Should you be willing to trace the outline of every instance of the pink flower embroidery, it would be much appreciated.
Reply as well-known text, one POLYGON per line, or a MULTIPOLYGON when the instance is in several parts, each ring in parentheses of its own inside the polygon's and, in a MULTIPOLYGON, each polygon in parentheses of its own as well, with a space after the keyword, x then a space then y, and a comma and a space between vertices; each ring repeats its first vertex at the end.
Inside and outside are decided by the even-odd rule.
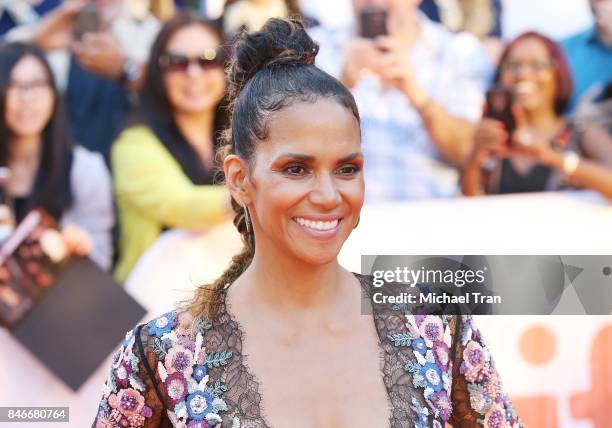
POLYGON ((127 417, 134 415, 139 415, 144 405, 144 398, 137 390, 130 388, 128 389, 123 389, 117 394, 111 394, 108 399, 108 402, 111 408, 118 410, 123 415, 127 417))
POLYGON ((422 337, 425 341, 427 346, 431 348, 436 341, 442 340, 444 331, 444 327, 442 321, 440 317, 436 316, 429 315, 422 321, 419 327, 419 331, 422 337))
POLYGON ((498 404, 494 404, 485 415, 484 419, 485 423, 484 424, 486 428, 503 428, 505 425, 505 421, 506 417, 504 408, 498 404))
POLYGON ((488 355, 479 343, 475 341, 470 341, 465 348, 463 352, 463 360, 461 369, 461 372, 465 374, 466 379, 470 382, 474 382, 479 381, 481 373, 488 363, 488 355))

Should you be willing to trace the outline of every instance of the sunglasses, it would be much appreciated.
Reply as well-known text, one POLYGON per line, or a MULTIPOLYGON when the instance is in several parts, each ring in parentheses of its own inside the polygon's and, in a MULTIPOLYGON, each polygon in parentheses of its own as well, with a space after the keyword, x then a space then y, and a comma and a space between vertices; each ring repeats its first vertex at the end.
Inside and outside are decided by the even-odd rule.
POLYGON ((226 59, 225 51, 221 48, 215 49, 207 49, 202 53, 196 57, 192 57, 182 54, 168 52, 161 55, 159 59, 159 64, 162 70, 169 72, 186 72, 191 64, 194 63, 202 70, 208 70, 223 67, 226 59))

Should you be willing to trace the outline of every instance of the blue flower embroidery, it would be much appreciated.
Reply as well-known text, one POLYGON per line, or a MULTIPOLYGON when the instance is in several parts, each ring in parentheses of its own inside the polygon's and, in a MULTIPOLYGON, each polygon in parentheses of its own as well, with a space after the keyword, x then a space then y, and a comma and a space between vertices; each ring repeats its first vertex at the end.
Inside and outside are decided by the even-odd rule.
POLYGON ((422 366, 420 371, 426 382, 427 386, 432 388, 435 392, 439 392, 442 388, 443 384, 442 379, 442 374, 440 368, 434 363, 427 363, 422 366))
POLYGON ((427 347, 425 342, 423 338, 413 339, 411 345, 414 351, 420 353, 421 355, 425 355, 427 348, 427 347))
POLYGON ((212 412, 212 396, 207 392, 198 391, 194 393, 189 395, 186 400, 187 406, 187 411, 190 418, 194 420, 204 420, 207 414, 212 412))
POLYGON ((205 365, 204 364, 200 364, 195 367, 193 373, 193 378, 198 382, 200 382, 207 374, 207 370, 205 365))
POLYGON ((148 327, 148 335, 154 335, 160 337, 165 333, 169 332, 176 326, 176 322, 172 312, 163 315, 149 322, 148 327))

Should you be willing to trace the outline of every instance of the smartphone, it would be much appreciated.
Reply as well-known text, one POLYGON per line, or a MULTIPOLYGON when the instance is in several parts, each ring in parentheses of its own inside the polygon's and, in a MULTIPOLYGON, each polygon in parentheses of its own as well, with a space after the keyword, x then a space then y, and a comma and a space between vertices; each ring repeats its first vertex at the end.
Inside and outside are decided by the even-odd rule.
POLYGON ((497 120, 503 123, 509 135, 516 129, 516 121, 512 112, 512 106, 514 102, 514 93, 512 88, 508 86, 498 84, 491 87, 486 93, 486 103, 484 117, 497 120))
POLYGON ((387 10, 379 7, 364 8, 360 13, 360 24, 361 36, 365 38, 373 39, 377 37, 386 35, 388 34, 387 25, 387 10))
POLYGON ((89 3, 82 8, 80 12, 76 15, 74 23, 74 36, 76 40, 81 40, 81 39, 85 33, 98 32, 100 31, 101 24, 100 17, 95 4, 89 3))

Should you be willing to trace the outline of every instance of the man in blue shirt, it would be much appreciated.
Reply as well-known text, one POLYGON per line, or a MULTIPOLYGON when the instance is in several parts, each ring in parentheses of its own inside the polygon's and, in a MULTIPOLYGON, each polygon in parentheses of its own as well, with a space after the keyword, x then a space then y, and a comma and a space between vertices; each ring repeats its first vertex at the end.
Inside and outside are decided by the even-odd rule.
POLYGON ((573 113, 583 94, 594 84, 598 84, 603 87, 612 81, 612 0, 590 0, 591 7, 595 21, 595 25, 587 30, 572 36, 561 42, 565 50, 572 72, 574 83, 574 93, 567 113, 573 113))

